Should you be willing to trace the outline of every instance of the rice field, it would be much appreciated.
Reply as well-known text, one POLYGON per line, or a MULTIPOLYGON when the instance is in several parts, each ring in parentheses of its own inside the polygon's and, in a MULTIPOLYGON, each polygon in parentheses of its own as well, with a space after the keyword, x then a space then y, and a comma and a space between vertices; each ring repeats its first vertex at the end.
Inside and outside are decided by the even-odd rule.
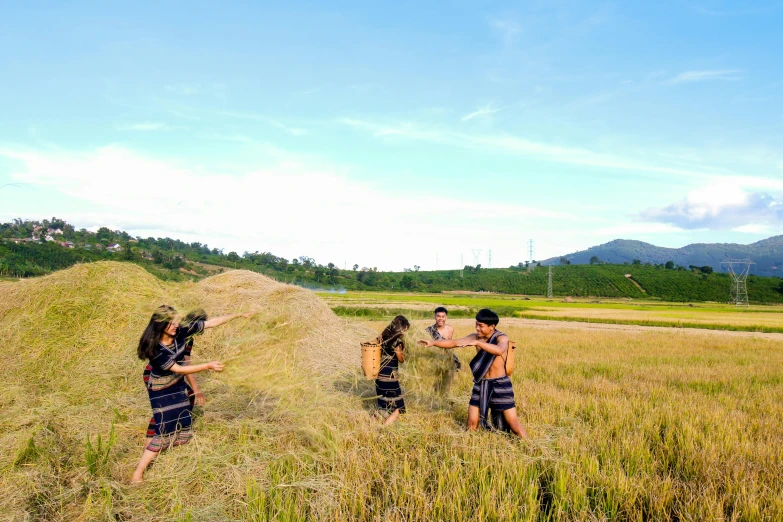
MULTIPOLYGON (((549 321, 545 327, 520 319, 501 318, 500 328, 517 341, 517 369, 513 377, 519 416, 533 438, 527 443, 500 434, 464 431, 471 380, 466 370, 455 374, 447 353, 412 346, 401 376, 409 412, 396 424, 384 430, 370 417, 375 387, 359 374, 359 341, 373 337, 386 322, 339 318, 316 295, 248 272, 233 271, 195 283, 162 283, 132 264, 98 263, 0 287, 0 341, 6 378, 0 394, 0 520, 179 520, 183 521, 416 520, 783 520, 783 403, 783 335, 679 329, 633 330, 585 330, 549 321), (225 373, 197 376, 208 402, 197 413, 193 443, 161 454, 139 487, 128 483, 142 446, 150 408, 141 381, 142 362, 134 358, 135 345, 153 307, 167 301, 182 310, 204 306, 210 314, 250 310, 260 312, 248 322, 237 321, 197 339, 193 357, 198 361, 220 358, 228 363, 225 373)), ((471 319, 452 319, 458 335, 472 331, 471 319)), ((430 321, 414 321, 413 340, 430 321)), ((473 353, 466 347, 457 353, 465 364, 473 353)))
POLYGON ((489 307, 498 310, 503 316, 562 321, 577 321, 618 324, 765 332, 783 332, 783 307, 772 305, 755 305, 747 307, 715 303, 669 303, 651 300, 562 298, 545 299, 539 297, 513 296, 492 294, 480 295, 419 294, 354 292, 347 292, 343 294, 319 294, 340 315, 388 318, 397 313, 408 313, 415 317, 422 317, 439 305, 448 307, 452 316, 460 317, 473 314, 478 308, 489 307))

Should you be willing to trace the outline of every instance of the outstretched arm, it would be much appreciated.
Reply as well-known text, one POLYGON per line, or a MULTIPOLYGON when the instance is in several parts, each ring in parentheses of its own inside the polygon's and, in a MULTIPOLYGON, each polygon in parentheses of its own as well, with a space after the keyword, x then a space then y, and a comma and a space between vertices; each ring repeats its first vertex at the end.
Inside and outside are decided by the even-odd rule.
POLYGON ((170 370, 175 373, 183 375, 187 375, 204 371, 209 370, 220 372, 224 370, 224 363, 217 361, 212 361, 212 362, 195 365, 183 365, 175 364, 170 367, 170 370))
POLYGON ((508 337, 504 335, 499 337, 498 338, 498 344, 496 345, 481 341, 476 340, 470 344, 475 346, 479 349, 483 350, 494 355, 501 355, 505 354, 508 349, 508 337))
POLYGON ((204 322, 204 329, 220 326, 228 322, 240 317, 248 318, 254 315, 256 312, 248 312, 246 313, 238 313, 215 317, 208 320, 204 322))
POLYGON ((433 346, 446 349, 452 349, 454 348, 472 345, 476 338, 475 333, 460 339, 452 340, 454 339, 440 340, 426 340, 422 339, 418 340, 418 343, 431 348, 433 346))

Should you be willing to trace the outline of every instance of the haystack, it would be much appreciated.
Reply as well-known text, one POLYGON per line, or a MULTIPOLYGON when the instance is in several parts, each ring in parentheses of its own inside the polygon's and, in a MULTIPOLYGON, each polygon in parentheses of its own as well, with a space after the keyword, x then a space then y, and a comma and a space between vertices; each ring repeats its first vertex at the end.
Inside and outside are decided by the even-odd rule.
MULTIPOLYGON (((137 342, 154 308, 166 302, 182 312, 203 307, 210 316, 253 310, 259 313, 249 320, 239 319, 204 334, 195 342, 194 359, 198 362, 220 358, 228 364, 224 373, 199 375, 215 407, 205 413, 205 422, 214 414, 212 428, 230 434, 242 423, 259 423, 261 415, 277 414, 295 424, 325 399, 324 390, 338 373, 352 372, 359 367, 358 343, 372 333, 343 324, 311 291, 280 283, 250 271, 229 271, 195 283, 163 283, 133 263, 103 262, 76 266, 45 277, 0 285, 0 356, 4 362, 6 381, 0 389, 0 406, 3 412, 0 436, 0 500, 0 512, 11 513, 11 517, 45 519, 62 509, 73 510, 64 519, 85 517, 90 504, 80 497, 94 478, 85 466, 86 438, 116 431, 113 453, 117 461, 104 472, 113 485, 124 482, 143 444, 143 430, 150 413, 141 375, 144 363, 136 357, 137 342), (258 408, 260 404, 280 406, 277 410, 258 408)), ((261 474, 262 461, 248 462, 248 473, 261 474)), ((157 466, 162 481, 167 469, 166 457, 157 466)), ((174 460, 187 459, 188 451, 171 452, 174 460)), ((244 489, 244 479, 237 477, 233 487, 244 489)))

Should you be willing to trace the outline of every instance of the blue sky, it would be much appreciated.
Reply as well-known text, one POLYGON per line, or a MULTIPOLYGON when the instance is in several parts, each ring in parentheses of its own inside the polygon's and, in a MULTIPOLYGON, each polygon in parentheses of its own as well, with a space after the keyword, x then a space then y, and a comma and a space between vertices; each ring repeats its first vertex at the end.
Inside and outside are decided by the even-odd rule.
POLYGON ((527 258, 527 240, 535 240, 537 260, 620 238, 637 239, 672 248, 694 242, 751 242, 783 232, 783 17, 783 2, 621 2, 534 1, 521 3, 423 2, 239 3, 192 2, 136 3, 124 7, 95 2, 30 2, 0 7, 0 219, 61 217, 80 227, 112 226, 144 237, 166 235, 239 252, 270 251, 288 258, 308 255, 320 262, 397 269, 419 265, 424 269, 459 267, 460 256, 473 265, 472 249, 482 249, 481 265, 506 266, 527 258))

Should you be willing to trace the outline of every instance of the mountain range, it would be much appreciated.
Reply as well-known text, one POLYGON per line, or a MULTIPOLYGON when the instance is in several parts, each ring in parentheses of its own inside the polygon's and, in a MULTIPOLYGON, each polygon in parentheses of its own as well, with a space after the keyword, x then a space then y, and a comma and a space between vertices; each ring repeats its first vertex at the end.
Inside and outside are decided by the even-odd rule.
MULTIPOLYGON (((754 263, 749 273, 761 276, 783 276, 783 235, 778 235, 747 245, 728 243, 715 243, 711 244, 701 243, 688 245, 680 248, 666 248, 635 240, 618 239, 584 250, 561 256, 568 259, 573 264, 589 264, 592 258, 596 257, 603 262, 615 264, 632 263, 635 259, 645 263, 659 264, 673 261, 676 265, 689 266, 711 266, 716 271, 725 271, 720 262, 728 259, 749 259, 754 263)), ((542 265, 556 264, 560 263, 560 257, 543 260, 542 265)))

